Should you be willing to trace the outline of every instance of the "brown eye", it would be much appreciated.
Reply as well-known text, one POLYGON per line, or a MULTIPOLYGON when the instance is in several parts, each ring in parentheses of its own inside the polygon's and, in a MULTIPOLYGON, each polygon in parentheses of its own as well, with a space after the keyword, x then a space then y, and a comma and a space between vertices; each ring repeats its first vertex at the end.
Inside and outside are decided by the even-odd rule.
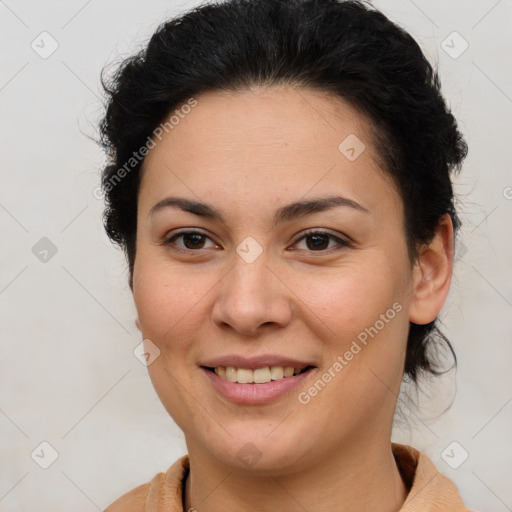
POLYGON ((330 240, 337 242, 334 247, 338 246, 338 250, 342 247, 350 247, 351 244, 347 241, 340 238, 326 231, 313 230, 308 232, 298 240, 297 240, 296 244, 303 240, 306 240, 306 247, 309 252, 326 252, 334 246, 329 247, 330 240))
POLYGON ((314 235, 310 235, 306 237, 306 240, 310 240, 312 244, 306 243, 306 244, 309 249, 324 249, 328 248, 329 242, 329 238, 331 238, 327 235, 321 234, 318 234, 314 235))
POLYGON ((179 239, 183 239, 182 245, 178 245, 175 247, 179 250, 188 251, 200 250, 205 249, 204 245, 206 239, 209 239, 209 237, 201 232, 197 231, 183 231, 178 233, 177 233, 168 238, 164 240, 163 244, 167 246, 176 245, 175 241, 179 239))

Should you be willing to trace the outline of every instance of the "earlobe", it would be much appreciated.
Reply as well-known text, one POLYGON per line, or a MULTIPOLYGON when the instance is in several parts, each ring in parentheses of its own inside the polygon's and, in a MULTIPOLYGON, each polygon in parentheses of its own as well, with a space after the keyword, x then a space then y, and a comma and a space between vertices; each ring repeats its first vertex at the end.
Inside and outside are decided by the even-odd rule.
POLYGON ((453 264, 454 245, 452 221, 449 215, 445 214, 441 219, 431 242, 421 250, 413 269, 413 295, 409 312, 409 318, 412 323, 422 325, 432 322, 437 317, 443 306, 450 288, 453 264))

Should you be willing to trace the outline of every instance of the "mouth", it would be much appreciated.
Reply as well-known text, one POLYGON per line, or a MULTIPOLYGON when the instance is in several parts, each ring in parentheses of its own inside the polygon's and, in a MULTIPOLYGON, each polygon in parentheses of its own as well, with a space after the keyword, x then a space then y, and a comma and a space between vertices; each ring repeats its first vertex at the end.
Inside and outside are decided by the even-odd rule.
POLYGON ((245 360, 239 360, 240 366, 225 366, 229 362, 213 362, 199 366, 211 388, 217 395, 230 402, 239 405, 250 406, 261 406, 281 400, 290 399, 297 390, 306 385, 306 383, 319 368, 296 361, 282 361, 285 365, 277 365, 278 361, 262 361, 258 362, 245 360))
POLYGON ((309 365, 300 367, 286 366, 265 366, 253 369, 247 368, 239 368, 231 366, 217 366, 213 367, 203 366, 204 369, 216 374, 219 378, 230 383, 247 384, 265 384, 274 381, 279 381, 293 377, 308 372, 316 367, 309 365))
POLYGON ((200 362, 199 367, 209 386, 216 395, 238 405, 261 405, 273 403, 278 400, 290 399, 298 388, 305 386, 308 380, 312 379, 319 369, 311 360, 302 360, 284 355, 266 353, 268 354, 249 355, 233 354, 220 355, 200 362))

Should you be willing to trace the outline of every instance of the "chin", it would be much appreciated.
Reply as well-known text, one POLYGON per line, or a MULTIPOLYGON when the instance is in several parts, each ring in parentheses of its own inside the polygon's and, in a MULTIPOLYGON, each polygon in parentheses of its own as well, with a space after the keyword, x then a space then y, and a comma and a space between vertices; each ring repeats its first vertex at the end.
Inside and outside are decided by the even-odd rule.
MULTIPOLYGON (((226 428, 232 436, 227 435, 210 447, 212 457, 224 463, 225 465, 252 472, 265 474, 269 472, 273 474, 296 471, 301 462, 309 459, 308 436, 297 432, 289 432, 290 424, 283 423, 276 428, 275 424, 270 426, 265 421, 266 429, 257 429, 245 426, 241 426, 235 429, 226 428)), ((206 444, 212 445, 212 438, 203 440, 206 444)))

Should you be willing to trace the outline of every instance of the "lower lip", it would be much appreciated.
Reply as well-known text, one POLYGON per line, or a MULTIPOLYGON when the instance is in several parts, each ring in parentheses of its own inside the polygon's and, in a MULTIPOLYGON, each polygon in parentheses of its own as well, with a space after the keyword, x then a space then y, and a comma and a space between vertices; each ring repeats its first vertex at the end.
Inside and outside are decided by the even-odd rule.
POLYGON ((213 372, 204 368, 200 368, 210 381, 214 389, 229 401, 242 405, 259 405, 269 403, 276 400, 284 395, 289 393, 299 386, 314 372, 315 368, 312 368, 300 374, 288 377, 262 384, 257 384, 253 383, 249 384, 234 383, 223 379, 213 372))

